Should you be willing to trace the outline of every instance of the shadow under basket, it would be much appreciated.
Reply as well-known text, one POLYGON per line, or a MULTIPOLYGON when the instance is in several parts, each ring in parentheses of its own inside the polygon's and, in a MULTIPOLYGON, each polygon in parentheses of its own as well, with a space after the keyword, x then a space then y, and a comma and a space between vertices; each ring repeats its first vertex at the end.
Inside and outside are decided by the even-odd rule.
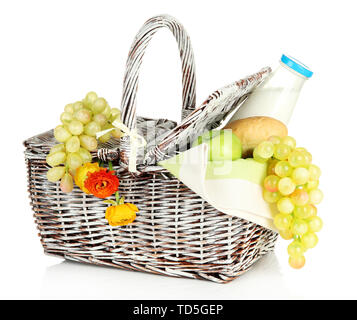
POLYGON ((170 276, 209 280, 220 283, 229 282, 248 270, 260 257, 273 250, 278 233, 240 218, 227 215, 217 210, 163 168, 156 165, 158 161, 173 155, 170 150, 175 150, 175 146, 218 126, 225 117, 272 71, 268 67, 253 75, 214 92, 199 108, 195 109, 195 72, 192 51, 189 39, 183 28, 174 18, 167 16, 157 16, 147 21, 136 37, 129 55, 124 83, 122 110, 123 123, 132 131, 142 119, 136 117, 136 105, 137 75, 145 47, 158 28, 167 27, 173 32, 179 45, 182 62, 183 101, 182 122, 178 125, 167 120, 144 120, 153 123, 157 130, 161 126, 166 133, 159 132, 162 139, 147 152, 144 159, 139 158, 138 169, 141 174, 134 174, 128 171, 128 139, 123 138, 99 149, 93 156, 95 161, 107 155, 118 155, 113 167, 120 180, 119 193, 126 201, 136 204, 140 211, 134 222, 124 227, 111 227, 105 217, 106 204, 100 199, 84 193, 76 186, 71 193, 62 193, 58 183, 47 182, 46 173, 49 167, 46 163, 46 157, 51 147, 56 143, 52 130, 34 137, 25 141, 25 156, 28 173, 28 189, 35 218, 42 244, 46 253, 75 261, 170 276))

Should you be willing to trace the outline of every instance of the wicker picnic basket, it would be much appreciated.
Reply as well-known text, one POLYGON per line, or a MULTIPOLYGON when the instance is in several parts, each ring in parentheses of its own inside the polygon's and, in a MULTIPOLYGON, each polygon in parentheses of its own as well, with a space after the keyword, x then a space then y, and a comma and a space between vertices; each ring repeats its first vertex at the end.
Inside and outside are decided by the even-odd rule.
POLYGON ((77 187, 70 193, 62 193, 58 183, 48 182, 46 178, 48 167, 45 158, 50 149, 55 143, 52 130, 25 140, 25 155, 28 172, 28 188, 35 219, 45 253, 80 262, 178 277, 204 279, 222 283, 231 281, 249 269, 260 257, 273 250, 277 233, 246 220, 230 216, 218 211, 156 163, 177 154, 186 143, 188 138, 193 139, 205 131, 217 127, 228 115, 270 72, 270 68, 266 68, 257 73, 214 92, 199 108, 195 109, 195 68, 193 54, 189 38, 180 23, 170 16, 160 15, 147 21, 136 36, 129 54, 124 81, 122 104, 122 120, 127 127, 145 136, 148 142, 142 157, 138 154, 136 162, 137 172, 131 172, 128 168, 131 141, 129 136, 100 145, 98 151, 93 154, 94 160, 113 161, 115 170, 120 180, 119 192, 129 202, 135 203, 140 211, 134 223, 123 227, 110 227, 104 217, 106 205, 98 198, 84 193, 77 187), (179 125, 169 120, 136 117, 136 96, 139 70, 146 47, 157 30, 164 27, 170 29, 177 41, 182 63, 182 120, 179 125))

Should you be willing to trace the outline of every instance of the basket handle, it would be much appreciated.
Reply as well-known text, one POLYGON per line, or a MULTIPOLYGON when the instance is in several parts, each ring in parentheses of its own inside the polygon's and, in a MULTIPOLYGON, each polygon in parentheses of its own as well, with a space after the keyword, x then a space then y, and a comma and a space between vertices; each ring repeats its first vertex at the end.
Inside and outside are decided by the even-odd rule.
POLYGON ((194 57, 189 36, 188 35, 181 24, 174 18, 168 15, 158 15, 146 21, 136 36, 130 50, 126 65, 126 69, 123 86, 122 106, 122 122, 131 130, 136 128, 136 98, 138 86, 138 79, 140 68, 146 47, 155 33, 161 28, 166 27, 172 32, 176 39, 179 49, 182 66, 182 120, 195 109, 196 97, 196 83, 194 57))

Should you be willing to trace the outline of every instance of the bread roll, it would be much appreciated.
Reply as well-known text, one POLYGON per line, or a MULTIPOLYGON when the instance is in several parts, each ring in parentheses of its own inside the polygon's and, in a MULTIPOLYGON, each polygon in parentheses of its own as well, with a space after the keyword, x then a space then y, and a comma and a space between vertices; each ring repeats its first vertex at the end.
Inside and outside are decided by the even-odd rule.
POLYGON ((243 119, 239 119, 231 122, 226 125, 224 129, 231 129, 234 134, 239 138, 242 144, 243 157, 248 157, 252 156, 252 152, 255 147, 261 142, 268 139, 271 136, 275 136, 284 137, 288 135, 288 130, 286 126, 281 122, 273 118, 261 116, 256 116, 243 119))

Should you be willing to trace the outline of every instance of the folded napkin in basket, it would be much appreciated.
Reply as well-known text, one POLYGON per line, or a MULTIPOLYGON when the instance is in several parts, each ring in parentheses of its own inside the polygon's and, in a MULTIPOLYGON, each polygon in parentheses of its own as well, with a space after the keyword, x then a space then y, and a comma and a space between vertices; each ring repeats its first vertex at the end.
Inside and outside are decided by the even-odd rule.
POLYGON ((186 185, 214 207, 218 210, 226 214, 242 218, 260 225, 272 230, 277 231, 273 223, 273 218, 276 212, 275 207, 267 203, 262 196, 262 182, 266 176, 267 164, 258 162, 253 159, 241 159, 233 161, 208 161, 208 145, 204 143, 167 160, 159 162, 159 165, 165 168, 186 185))

